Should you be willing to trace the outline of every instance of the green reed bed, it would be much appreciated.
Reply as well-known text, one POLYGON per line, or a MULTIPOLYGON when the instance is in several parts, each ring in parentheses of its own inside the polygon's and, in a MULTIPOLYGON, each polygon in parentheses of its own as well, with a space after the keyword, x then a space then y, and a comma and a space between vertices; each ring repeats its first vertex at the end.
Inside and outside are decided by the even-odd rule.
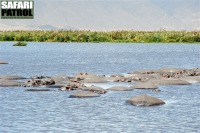
POLYGON ((47 31, 39 30, 37 31, 0 31, 0 41, 16 41, 37 42, 116 42, 137 43, 176 43, 174 42, 181 43, 199 43, 200 41, 200 31, 189 31, 191 32, 183 31, 167 31, 163 30, 157 31, 114 31, 104 32, 98 31, 94 31, 76 30, 78 31, 69 30, 47 31))
POLYGON ((25 42, 18 42, 14 44, 12 45, 14 46, 27 46, 27 43, 25 42))

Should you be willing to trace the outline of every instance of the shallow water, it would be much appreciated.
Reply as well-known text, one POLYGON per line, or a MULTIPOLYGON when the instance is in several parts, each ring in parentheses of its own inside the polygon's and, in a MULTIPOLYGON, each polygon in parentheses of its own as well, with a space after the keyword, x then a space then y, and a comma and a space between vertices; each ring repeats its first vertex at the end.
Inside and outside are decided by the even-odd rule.
MULTIPOLYGON (((6 133, 33 132, 44 132, 61 133, 65 132, 82 133, 86 132, 89 133, 100 132, 104 133, 111 132, 116 133, 151 132, 180 132, 186 132, 195 133, 200 132, 199 122, 200 124, 200 84, 191 84, 193 85, 175 86, 160 86, 161 93, 157 93, 147 90, 124 91, 120 92, 110 91, 108 93, 97 98, 87 99, 68 98, 72 92, 66 92, 54 90, 47 92, 32 92, 24 91, 26 88, 17 87, 13 88, 7 87, 0 87, 0 132, 6 133), (132 97, 144 93, 160 98, 167 103, 161 106, 145 107, 138 107, 127 104, 125 101, 132 97)), ((13 74, 28 77, 35 75, 53 75, 64 74, 71 75, 80 72, 87 72, 97 74, 124 74, 130 71, 144 69, 165 67, 194 68, 200 66, 200 46, 193 44, 165 44, 167 45, 159 44, 90 44, 68 43, 29 43, 27 47, 12 47, 12 42, 0 42, 0 59, 8 61, 9 65, 0 65, 0 74, 13 74)), ((110 83, 106 84, 97 84, 106 89, 113 85, 122 85, 115 83, 110 83)), ((131 84, 121 84, 127 86, 131 84)))

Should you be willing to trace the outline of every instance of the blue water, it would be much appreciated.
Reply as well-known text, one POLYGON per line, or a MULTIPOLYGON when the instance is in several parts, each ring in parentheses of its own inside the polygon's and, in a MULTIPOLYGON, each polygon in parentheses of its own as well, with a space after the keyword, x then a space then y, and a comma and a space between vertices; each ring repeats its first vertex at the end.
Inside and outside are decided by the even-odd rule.
MULTIPOLYGON (((157 93, 147 90, 139 90, 124 92, 118 92, 110 91, 101 97, 89 99, 74 99, 68 98, 72 92, 66 92, 54 90, 47 92, 28 92, 22 87, 0 87, 0 132, 5 133, 36 133, 40 132, 57 133, 69 132, 76 133, 92 133, 96 132, 107 133, 125 133, 142 132, 153 133, 167 132, 172 133, 176 132, 183 133, 187 132, 194 133, 200 132, 200 84, 191 84, 193 85, 175 86, 160 86, 161 93, 157 93), (167 103, 161 106, 145 107, 138 107, 127 104, 125 100, 143 93, 160 98, 167 103)), ((58 74, 72 75, 78 72, 85 72, 97 74, 125 74, 130 71, 144 69, 151 69, 163 67, 193 68, 200 67, 200 46, 195 44, 165 44, 103 44, 55 43, 29 43, 27 47, 13 47, 11 42, 0 42, 0 60, 8 61, 9 65, 0 65, 0 74, 13 74, 28 77, 36 75, 60 75, 58 74)), ((105 89, 117 83, 110 83, 102 85, 105 89)), ((126 86, 132 85, 127 83, 126 86)))

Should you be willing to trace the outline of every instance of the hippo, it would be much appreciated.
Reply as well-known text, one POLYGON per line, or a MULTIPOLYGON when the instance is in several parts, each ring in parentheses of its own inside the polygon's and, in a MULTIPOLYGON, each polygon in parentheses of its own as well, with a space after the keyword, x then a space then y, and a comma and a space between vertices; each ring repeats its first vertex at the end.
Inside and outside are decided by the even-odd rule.
POLYGON ((0 64, 8 64, 8 62, 1 60, 0 59, 0 64))
POLYGON ((134 89, 122 86, 114 86, 110 88, 108 88, 108 90, 117 91, 132 91, 134 89))
POLYGON ((130 87, 130 88, 135 89, 157 89, 158 87, 158 86, 150 82, 140 82, 138 83, 137 83, 130 87))
POLYGON ((91 87, 84 87, 80 89, 83 91, 90 91, 94 92, 98 94, 103 94, 107 93, 107 90, 103 89, 103 88, 92 85, 91 87))
POLYGON ((168 79, 157 79, 151 80, 148 82, 158 85, 188 85, 192 84, 184 80, 170 78, 168 79))
POLYGON ((149 106, 162 105, 166 103, 160 99, 159 99, 155 97, 154 97, 144 94, 141 95, 133 97, 127 101, 129 103, 136 106, 149 106))
POLYGON ((101 95, 94 92, 88 91, 80 91, 76 92, 70 95, 69 98, 89 98, 96 97, 100 97, 101 95))

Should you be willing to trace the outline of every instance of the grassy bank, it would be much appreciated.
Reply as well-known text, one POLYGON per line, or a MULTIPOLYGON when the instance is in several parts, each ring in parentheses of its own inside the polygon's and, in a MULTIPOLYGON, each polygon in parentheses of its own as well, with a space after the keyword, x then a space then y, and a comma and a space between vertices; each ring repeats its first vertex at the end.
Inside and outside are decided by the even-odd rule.
POLYGON ((18 41, 39 42, 118 42, 139 43, 161 43, 159 42, 168 43, 176 42, 181 43, 199 43, 200 41, 200 31, 196 32, 196 31, 189 32, 183 31, 167 31, 163 30, 150 32, 151 31, 117 31, 103 32, 97 31, 99 32, 91 31, 74 31, 70 30, 66 31, 65 30, 62 30, 58 31, 0 31, 0 41, 18 41))

